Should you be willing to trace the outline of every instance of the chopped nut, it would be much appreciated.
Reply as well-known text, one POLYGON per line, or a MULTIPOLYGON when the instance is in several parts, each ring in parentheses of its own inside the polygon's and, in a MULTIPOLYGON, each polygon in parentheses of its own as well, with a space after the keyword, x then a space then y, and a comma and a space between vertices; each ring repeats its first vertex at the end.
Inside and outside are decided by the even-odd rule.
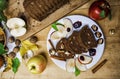
POLYGON ((95 25, 91 25, 93 26, 91 27, 93 31, 97 31, 98 29, 99 28, 95 25))
POLYGON ((66 55, 70 55, 70 54, 67 50, 65 53, 66 55))
POLYGON ((14 46, 13 52, 17 53, 20 49, 19 45, 18 47, 17 45, 15 48, 14 46))
POLYGON ((65 50, 64 49, 60 49, 56 52, 65 52, 65 50))
POLYGON ((35 36, 32 36, 30 39, 31 44, 32 43, 36 43, 38 40, 39 39, 35 36))
POLYGON ((15 42, 16 46, 19 46, 21 43, 22 42, 18 39, 16 39, 15 42))
POLYGON ((13 58, 17 55, 16 54, 15 52, 10 52, 8 55, 8 57, 13 58))
POLYGON ((5 51, 7 51, 8 53, 9 49, 7 46, 6 46, 4 47, 5 51))
POLYGON ((86 43, 91 44, 91 42, 89 41, 86 43))
POLYGON ((97 38, 99 38, 103 35, 99 32, 96 32, 95 34, 97 38))
POLYGON ((9 36, 8 42, 12 43, 16 40, 15 39, 12 35, 10 38, 9 36))
POLYGON ((27 54, 23 55, 22 59, 23 58, 24 59, 28 59, 28 55, 27 54))
POLYGON ((62 43, 60 48, 63 49, 64 49, 64 44, 62 43))
POLYGON ((56 52, 52 49, 49 50, 50 55, 55 55, 56 52))
POLYGON ((114 35, 115 33, 115 29, 110 29, 109 32, 110 35, 114 35))
POLYGON ((103 39, 101 38, 97 40, 98 45, 99 44, 102 44, 103 43, 103 39))

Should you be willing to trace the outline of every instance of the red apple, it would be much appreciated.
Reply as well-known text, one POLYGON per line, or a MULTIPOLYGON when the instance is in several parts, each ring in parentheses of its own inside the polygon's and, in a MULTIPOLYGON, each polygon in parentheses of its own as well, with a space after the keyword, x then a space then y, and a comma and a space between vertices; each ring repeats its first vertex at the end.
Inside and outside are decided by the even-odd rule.
POLYGON ((111 15, 110 7, 109 3, 105 0, 98 0, 94 2, 93 2, 89 9, 89 15, 92 19, 96 20, 100 20, 103 19, 109 15, 111 15))
POLYGON ((32 73, 34 74, 38 74, 42 72, 43 72, 46 67, 47 61, 45 57, 41 55, 38 55, 34 56, 28 60, 27 65, 28 70, 32 73))

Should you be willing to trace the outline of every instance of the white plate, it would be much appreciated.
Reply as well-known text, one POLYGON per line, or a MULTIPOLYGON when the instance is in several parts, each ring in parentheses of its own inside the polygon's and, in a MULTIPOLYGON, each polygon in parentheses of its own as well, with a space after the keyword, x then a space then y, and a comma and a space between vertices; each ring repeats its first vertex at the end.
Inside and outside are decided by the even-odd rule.
MULTIPOLYGON (((72 22, 73 23, 77 21, 81 21, 82 22, 82 26, 80 28, 76 29, 73 30, 80 30, 84 25, 88 25, 90 29, 93 24, 97 26, 98 27, 98 31, 102 33, 101 39, 102 37, 104 40, 103 44, 98 44, 97 48, 95 48, 96 50, 96 55, 95 56, 91 56, 93 57, 93 61, 89 64, 85 65, 87 66, 87 69, 89 69, 95 65, 100 59, 102 56, 104 51, 105 43, 104 35, 100 27, 96 22, 89 18, 85 16, 81 15, 70 15, 72 16, 67 16, 57 21, 57 22, 62 23, 63 23, 63 19, 65 18, 69 18, 72 22)), ((52 58, 51 58, 54 63, 59 67, 65 70, 66 70, 66 62, 64 61, 59 60, 52 58)), ((51 46, 48 41, 50 38, 51 33, 56 30, 53 30, 55 29, 51 28, 48 34, 47 41, 47 50, 49 51, 50 48, 51 50, 51 46)), ((55 41, 56 40, 51 40, 53 43, 55 47, 56 45, 59 40, 55 41)), ((89 55, 88 51, 87 54, 88 55, 89 55)), ((96 39, 98 39, 97 37, 96 39)))

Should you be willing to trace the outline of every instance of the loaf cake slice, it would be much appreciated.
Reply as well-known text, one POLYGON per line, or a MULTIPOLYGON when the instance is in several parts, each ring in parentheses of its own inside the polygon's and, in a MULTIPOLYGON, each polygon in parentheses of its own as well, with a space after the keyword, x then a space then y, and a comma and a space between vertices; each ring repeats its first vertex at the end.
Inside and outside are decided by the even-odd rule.
POLYGON ((68 39, 66 38, 62 38, 57 44, 56 46, 57 54, 51 56, 54 58, 60 57, 58 58, 63 59, 65 60, 71 58, 73 58, 75 54, 76 53, 72 53, 74 52, 70 49, 72 48, 69 48, 67 40, 68 42, 68 39))
POLYGON ((92 48, 97 47, 97 42, 94 35, 92 31, 88 26, 89 25, 85 25, 80 31, 79 38, 81 38, 83 43, 84 43, 84 44, 88 49, 92 48))
POLYGON ((74 31, 72 35, 68 38, 68 42, 69 46, 74 52, 76 54, 81 54, 83 52, 87 52, 87 48, 82 42, 81 38, 78 38, 79 32, 78 31, 74 31))
POLYGON ((76 55, 74 54, 79 54, 83 53, 88 52, 89 49, 97 47, 97 42, 93 33, 91 29, 86 25, 79 31, 73 31, 72 35, 67 38, 63 38, 58 42, 56 46, 57 54, 51 55, 51 57, 58 59, 66 60, 67 59, 72 58, 76 55))
POLYGON ((69 0, 26 0, 23 2, 23 6, 24 6, 26 12, 33 18, 40 21, 44 19, 49 15, 55 11, 59 8, 63 6, 65 4, 69 2, 69 0))
POLYGON ((67 38, 63 38, 57 43, 56 48, 56 49, 59 53, 60 50, 68 51, 70 54, 74 55, 75 53, 74 52, 70 47, 68 43, 68 39, 67 38))

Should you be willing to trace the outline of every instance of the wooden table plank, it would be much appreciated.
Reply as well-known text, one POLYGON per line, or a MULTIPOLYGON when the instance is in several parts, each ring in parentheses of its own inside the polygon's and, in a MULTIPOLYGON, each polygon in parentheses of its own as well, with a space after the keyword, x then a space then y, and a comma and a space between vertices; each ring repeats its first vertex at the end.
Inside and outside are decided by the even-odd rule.
MULTIPOLYGON (((107 20, 109 19, 107 18, 103 20, 97 21, 100 25, 104 33, 106 40, 105 50, 103 55, 101 59, 96 65, 87 71, 85 72, 81 72, 81 73, 77 78, 73 73, 69 73, 63 70, 54 64, 50 58, 47 51, 46 44, 47 37, 48 33, 51 28, 51 26, 49 26, 43 30, 35 34, 39 39, 39 41, 37 43, 39 47, 40 47, 38 51, 35 52, 35 54, 38 54, 44 52, 46 55, 48 59, 47 67, 46 67, 45 71, 41 74, 36 75, 32 74, 27 70, 26 65, 22 63, 17 73, 16 74, 15 79, 48 79, 119 79, 120 77, 120 55, 119 57, 120 51, 120 8, 120 3, 119 5, 120 0, 106 0, 110 2, 112 10, 112 15, 113 17, 111 21, 107 20), (104 59, 108 59, 108 62, 99 70, 94 74, 91 71, 91 69, 92 69, 104 59), (114 29, 118 31, 113 35, 110 35, 109 33, 109 29, 114 29)), ((67 15, 76 14, 82 14, 88 16, 88 9, 91 4, 94 0, 90 0, 88 3, 81 7, 73 11, 69 14, 67 15)), ((7 71, 9 72, 5 72, 2 77, 4 78, 2 79, 11 79, 11 78, 13 75, 12 71, 7 71), (7 77, 6 75, 7 73, 7 77)))
POLYGON ((28 27, 29 30, 28 31, 25 35, 19 38, 19 39, 23 40, 38 32, 41 30, 42 30, 52 23, 61 18, 72 11, 81 6, 90 0, 70 0, 70 3, 67 4, 62 7, 50 15, 45 19, 40 22, 35 22, 34 20, 30 21, 32 22, 32 24, 30 23, 28 27), (31 25, 36 25, 34 27, 31 25))

